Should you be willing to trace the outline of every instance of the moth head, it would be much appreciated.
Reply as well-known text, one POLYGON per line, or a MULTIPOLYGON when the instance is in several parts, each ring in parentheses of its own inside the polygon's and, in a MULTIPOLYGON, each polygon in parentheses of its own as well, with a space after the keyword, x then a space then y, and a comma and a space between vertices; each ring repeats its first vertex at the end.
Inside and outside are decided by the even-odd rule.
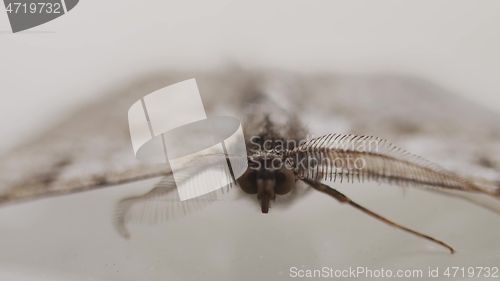
POLYGON ((277 160, 264 159, 251 164, 243 175, 237 179, 238 184, 243 191, 248 194, 257 194, 257 198, 261 206, 262 213, 268 213, 271 202, 275 200, 277 195, 284 195, 289 193, 295 185, 295 174, 291 169, 279 161, 281 164, 277 165, 277 160))

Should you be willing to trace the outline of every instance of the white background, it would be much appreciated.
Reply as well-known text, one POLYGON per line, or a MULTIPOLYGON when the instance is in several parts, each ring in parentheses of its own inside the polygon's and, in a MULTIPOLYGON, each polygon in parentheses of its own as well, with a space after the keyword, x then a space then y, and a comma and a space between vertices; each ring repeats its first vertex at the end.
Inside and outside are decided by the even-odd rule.
MULTIPOLYGON (((357 73, 380 72, 411 74, 429 80, 494 110, 499 110, 500 72, 500 1, 272 1, 110 1, 83 0, 65 16, 25 32, 12 35, 6 13, 0 13, 0 127, 2 131, 0 152, 50 126, 60 117, 134 77, 161 69, 207 69, 235 64, 246 66, 281 68, 305 72, 324 71, 357 73)), ((455 211, 452 217, 441 209, 399 211, 429 199, 420 193, 414 193, 408 200, 387 206, 380 200, 379 211, 393 214, 393 219, 410 223, 418 222, 419 214, 432 217, 423 231, 440 233, 466 251, 452 258, 424 241, 417 241, 356 213, 356 224, 350 220, 351 211, 339 205, 334 217, 322 215, 322 211, 306 209, 316 205, 326 206, 329 198, 310 200, 291 211, 289 216, 262 217, 255 209, 244 209, 234 216, 226 216, 223 210, 229 203, 220 204, 215 211, 172 223, 161 231, 139 236, 131 242, 121 241, 102 214, 110 212, 117 195, 111 189, 21 205, 0 210, 0 218, 4 227, 19 230, 19 235, 6 236, 2 239, 24 240, 25 247, 12 251, 12 260, 0 264, 0 280, 15 280, 30 276, 35 280, 137 280, 141 279, 176 280, 189 275, 193 279, 214 279, 218 273, 249 278, 256 275, 272 279, 287 275, 288 268, 275 268, 275 257, 289 258, 286 265, 299 267, 330 266, 345 267, 369 263, 374 269, 382 267, 426 269, 435 265, 482 266, 500 257, 490 252, 479 256, 469 249, 488 248, 475 238, 473 228, 485 227, 499 217, 474 208, 463 202, 447 201, 447 208, 455 211), (248 226, 252 221, 265 219, 266 232, 273 239, 279 239, 272 230, 293 227, 299 236, 283 236, 279 245, 271 245, 263 250, 257 245, 267 242, 258 240, 260 232, 248 226), (461 219, 467 216, 484 218, 473 225, 462 225, 461 219), (325 231, 323 225, 334 222, 340 225, 334 235, 325 231), (214 213, 234 224, 235 228, 223 229, 228 225, 214 219, 214 213), (439 224, 443 220, 454 220, 455 230, 446 229, 439 224), (323 220, 319 226, 308 220, 312 214, 323 220), (418 250, 416 255, 406 256, 405 249, 418 250), (206 234, 206 241, 197 237, 196 233, 206 234), (353 244, 366 251, 352 251, 353 244), (273 249, 289 249, 279 255, 273 249), (183 245, 176 248, 171 239, 183 245), (184 245, 186 239, 192 239, 193 243, 184 245), (331 244, 321 244, 333 237, 331 244), (233 239, 217 239, 225 235, 233 239), (70 218, 64 213, 77 215, 70 218), (297 224, 292 218, 302 220, 297 224), (252 252, 252 248, 264 251, 252 252), (328 263, 340 260, 344 263, 328 263)), ((483 241, 491 241, 496 234, 490 232, 483 241)), ((135 190, 138 186, 125 185, 122 190, 135 190)), ((396 190, 384 195, 400 198, 396 190)), ((444 200, 436 196, 437 207, 444 200)))

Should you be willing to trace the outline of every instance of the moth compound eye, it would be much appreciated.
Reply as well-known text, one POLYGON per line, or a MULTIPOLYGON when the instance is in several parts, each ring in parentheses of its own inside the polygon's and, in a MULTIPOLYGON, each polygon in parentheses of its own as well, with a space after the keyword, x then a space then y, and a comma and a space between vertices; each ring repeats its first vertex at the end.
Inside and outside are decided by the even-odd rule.
POLYGON ((248 194, 256 194, 257 192, 257 178, 256 171, 250 168, 248 168, 242 176, 237 179, 238 184, 243 191, 248 194))
POLYGON ((295 184, 295 176, 293 172, 285 167, 282 167, 281 169, 276 172, 275 185, 275 193, 279 195, 284 195, 290 192, 293 188, 295 184))

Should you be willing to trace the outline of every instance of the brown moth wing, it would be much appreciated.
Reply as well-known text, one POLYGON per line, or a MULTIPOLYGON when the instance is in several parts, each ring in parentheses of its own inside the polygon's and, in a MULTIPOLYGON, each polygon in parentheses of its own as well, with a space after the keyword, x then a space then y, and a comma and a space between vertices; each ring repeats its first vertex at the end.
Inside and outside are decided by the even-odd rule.
POLYGON ((128 109, 136 101, 145 95, 166 86, 195 77, 199 86, 206 110, 210 112, 215 105, 233 102, 232 93, 242 92, 239 88, 244 84, 245 76, 225 72, 207 73, 194 73, 164 72, 149 76, 132 83, 120 86, 102 100, 90 105, 67 117, 56 126, 50 130, 8 152, 0 157, 0 205, 57 195, 68 194, 167 174, 169 167, 165 165, 156 165, 139 162, 135 158, 131 144, 127 118, 128 109), (215 95, 220 97, 221 101, 210 98, 215 95))
POLYGON ((177 190, 178 185, 183 184, 183 188, 202 190, 211 182, 213 183, 213 176, 215 172, 226 177, 229 184, 220 188, 221 192, 236 187, 231 183, 232 175, 228 173, 225 169, 229 160, 233 163, 239 163, 238 166, 243 165, 247 162, 247 156, 232 156, 228 157, 220 154, 207 154, 209 155, 195 157, 192 161, 188 163, 181 169, 175 171, 175 179, 174 174, 170 173, 154 186, 154 188, 145 194, 128 197, 120 200, 115 207, 115 227, 124 238, 130 236, 125 224, 129 222, 154 223, 159 223, 174 218, 178 218, 202 209, 214 202, 218 199, 217 194, 219 190, 206 193, 203 195, 182 201, 177 190))

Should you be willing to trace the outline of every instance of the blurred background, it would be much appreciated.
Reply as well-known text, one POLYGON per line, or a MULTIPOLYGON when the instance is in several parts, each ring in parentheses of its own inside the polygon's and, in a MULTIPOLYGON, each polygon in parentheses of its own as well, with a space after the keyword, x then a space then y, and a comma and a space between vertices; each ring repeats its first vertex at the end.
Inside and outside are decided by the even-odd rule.
POLYGON ((414 75, 435 82, 451 91, 490 108, 499 110, 500 40, 500 9, 498 1, 311 1, 209 1, 98 1, 86 0, 79 3, 77 8, 63 17, 22 33, 12 35, 6 13, 0 13, 1 48, 0 89, 2 96, 0 125, 3 131, 0 149, 7 149, 19 141, 50 125, 63 112, 70 112, 81 104, 95 99, 102 89, 110 89, 143 74, 162 69, 210 69, 235 64, 247 67, 280 68, 303 72, 320 71, 359 73, 382 72, 414 75))
MULTIPOLYGON (((102 93, 119 88, 140 77, 163 70, 209 70, 235 66, 253 69, 280 69, 302 73, 326 72, 344 74, 395 74, 420 78, 433 83, 489 110, 500 112, 500 2, 496 1, 275 1, 106 1, 84 0, 63 17, 18 34, 12 34, 6 13, 0 11, 0 126, 2 133, 0 152, 4 152, 50 127, 72 111, 100 98, 102 93)), ((0 224, 25 233, 43 228, 48 239, 35 242, 26 241, 26 247, 12 253, 13 258, 0 260, 0 280, 164 280, 211 279, 232 272, 229 276, 252 280, 255 275, 272 279, 288 276, 288 267, 355 266, 359 263, 380 267, 402 268, 419 264, 423 269, 440 264, 471 266, 486 266, 500 260, 498 252, 473 252, 452 257, 423 248, 418 257, 406 256, 404 262, 380 248, 354 252, 342 246, 342 239, 353 239, 351 231, 340 232, 328 251, 312 242, 294 247, 296 240, 319 241, 329 235, 300 230, 302 237, 285 237, 275 251, 287 250, 290 261, 277 265, 265 258, 275 254, 271 245, 264 254, 255 253, 241 245, 262 242, 249 237, 225 244, 221 239, 216 246, 209 243, 204 250, 191 245, 181 249, 165 242, 160 234, 145 235, 132 242, 120 241, 106 221, 111 208, 97 203, 91 213, 81 213, 67 222, 62 229, 57 217, 64 221, 64 213, 91 206, 100 199, 111 202, 117 198, 111 189, 27 204, 0 209, 0 224), (92 239, 71 240, 81 222, 92 228, 92 239), (194 254, 200 261, 210 259, 206 264, 190 263, 194 254), (119 241, 102 244, 93 240, 102 237, 106 241, 119 241), (109 237, 98 231, 100 226, 108 229, 109 237), (242 251, 222 251, 215 247, 237 249, 242 251)), ((211 214, 201 214, 192 221, 183 220, 172 224, 169 229, 185 227, 184 231, 171 233, 174 238, 181 239, 196 229, 190 223, 210 229, 211 214)), ((461 211, 468 204, 452 203, 457 225, 464 216, 470 219, 487 216, 478 209, 475 218, 472 211, 461 211)), ((367 219, 371 226, 356 226, 356 237, 376 243, 385 233, 368 237, 371 227, 380 224, 367 219)), ((225 229, 223 233, 240 237, 259 231, 242 225, 239 230, 225 229)), ((276 217, 265 222, 266 227, 292 227, 294 221, 288 216, 276 226, 276 217)), ((477 241, 472 236, 466 241, 457 238, 453 242, 467 249, 473 249, 477 241)), ((255 209, 243 210, 240 218, 229 217, 236 221, 253 218, 255 209)), ((441 233, 437 219, 429 228, 435 233, 441 233)), ((415 193, 415 205, 427 195, 415 193)), ((16 232, 10 232, 2 239, 16 239, 16 232)), ((124 185, 123 190, 134 190, 138 186, 124 185)), ((396 212, 404 203, 386 209, 396 212)), ((338 216, 351 213, 339 207, 338 216)), ((301 217, 300 206, 293 215, 301 217)), ((404 221, 405 212, 401 212, 399 221, 404 221)), ((394 230, 389 235, 405 235, 394 230)), ((450 235, 462 238, 464 232, 450 235)), ((439 219, 448 220, 445 213, 439 219)), ((394 191, 394 198, 402 197, 394 191)))

